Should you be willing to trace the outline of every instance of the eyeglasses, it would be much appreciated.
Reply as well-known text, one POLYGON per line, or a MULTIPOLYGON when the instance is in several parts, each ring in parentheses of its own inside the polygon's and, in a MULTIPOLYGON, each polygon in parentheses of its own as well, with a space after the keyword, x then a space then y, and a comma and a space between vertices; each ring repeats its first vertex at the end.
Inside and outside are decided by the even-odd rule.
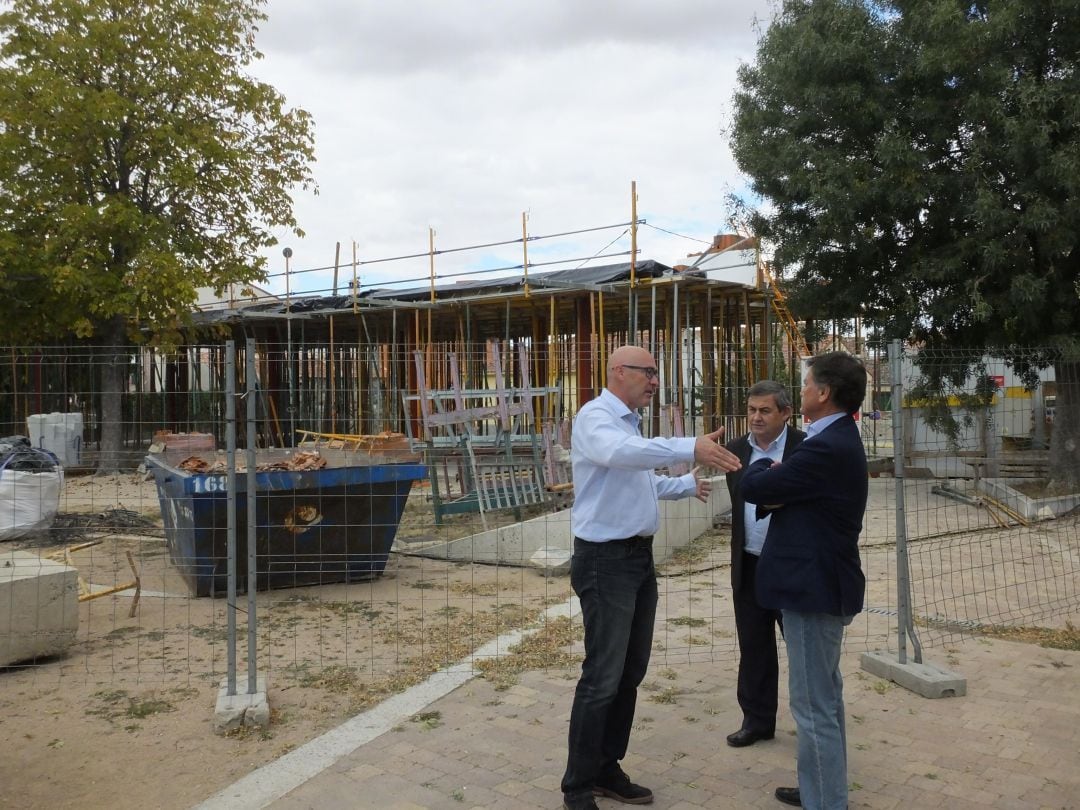
POLYGON ((645 367, 634 365, 622 364, 622 368, 628 368, 637 370, 643 373, 648 381, 657 377, 658 371, 655 367, 645 367))

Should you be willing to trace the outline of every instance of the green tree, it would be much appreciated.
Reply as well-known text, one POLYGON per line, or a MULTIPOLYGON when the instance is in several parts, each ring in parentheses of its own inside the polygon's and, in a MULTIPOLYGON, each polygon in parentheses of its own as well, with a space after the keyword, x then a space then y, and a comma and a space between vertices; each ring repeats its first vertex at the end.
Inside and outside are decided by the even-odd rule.
POLYGON ((313 159, 312 121, 304 110, 289 109, 276 89, 251 77, 246 70, 261 55, 253 44, 264 0, 12 0, 0 19, 0 288, 9 303, 0 325, 0 338, 24 342, 74 335, 109 346, 102 359, 101 469, 116 468, 121 442, 121 395, 132 342, 149 335, 168 341, 194 306, 198 289, 254 281, 266 276, 259 249, 274 243, 270 227, 296 228, 290 191, 314 187, 309 167, 313 159))
MULTIPOLYGON (((1051 448, 1051 484, 1073 492, 1080 488, 1080 18, 1074 0, 895 0, 786 0, 760 40, 755 62, 740 68, 731 141, 736 159, 763 202, 753 226, 775 247, 775 264, 793 281, 793 307, 816 317, 850 316, 858 311, 887 337, 913 338, 933 358, 957 347, 975 347, 961 365, 973 370, 985 346, 1015 367, 1034 386, 1037 369, 1053 364, 1058 387, 1056 421, 1051 448)), ((921 368, 931 381, 959 377, 956 364, 925 362, 921 368)))

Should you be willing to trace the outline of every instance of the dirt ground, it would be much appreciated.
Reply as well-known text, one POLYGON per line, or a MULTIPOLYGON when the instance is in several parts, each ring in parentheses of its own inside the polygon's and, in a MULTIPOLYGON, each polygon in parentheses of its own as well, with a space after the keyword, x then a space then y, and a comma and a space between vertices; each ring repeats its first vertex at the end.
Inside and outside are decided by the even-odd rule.
MULTIPOLYGON (((126 555, 130 552, 144 589, 133 617, 131 591, 81 602, 78 638, 65 656, 0 670, 0 808, 186 808, 442 666, 459 661, 498 633, 530 622, 546 607, 570 597, 568 578, 546 578, 533 569, 451 563, 410 554, 428 542, 467 536, 482 528, 476 515, 456 516, 436 527, 421 487, 413 490, 384 574, 375 580, 259 592, 258 672, 267 676, 272 719, 269 729, 221 737, 211 731, 215 699, 227 667, 225 599, 194 598, 168 556, 155 485, 134 474, 69 478, 65 483, 56 530, 0 546, 58 555, 75 544, 94 543, 68 555, 88 587, 110 588, 133 578, 126 555)), ((934 493, 931 480, 909 482, 906 496, 915 605, 933 621, 919 629, 928 643, 940 646, 975 623, 1004 625, 1037 624, 1072 628, 1080 619, 1060 609, 1076 591, 1080 518, 1003 529, 983 510, 934 493)), ((655 667, 733 655, 726 527, 696 540, 659 568, 662 592, 654 657, 655 667), (670 607, 665 595, 686 590, 691 614, 670 607)), ((891 481, 873 481, 862 546, 868 609, 847 632, 848 647, 878 649, 895 624, 895 519, 891 481)), ((241 692, 246 685, 246 596, 240 597, 238 653, 241 692)), ((541 651, 539 666, 568 666, 574 663, 541 651)), ((500 524, 514 521, 512 513, 501 513, 500 524)))
MULTIPOLYGON (((547 606, 570 597, 568 578, 545 578, 535 570, 442 562, 401 553, 391 553, 384 575, 374 580, 275 590, 258 593, 257 670, 267 677, 272 720, 267 730, 219 736, 211 728, 217 691, 227 671, 227 615, 225 599, 194 598, 168 556, 155 485, 134 474, 67 478, 57 521, 68 527, 2 545, 0 552, 13 547, 63 559, 64 548, 95 543, 67 555, 90 590, 121 585, 133 578, 126 552, 131 552, 143 589, 134 617, 129 615, 133 590, 81 602, 78 638, 65 656, 0 670, 0 807, 185 808, 378 701, 459 660, 498 633, 532 622, 547 606)), ((411 497, 398 534, 401 547, 478 532, 477 516, 455 516, 437 528, 422 497, 411 497)), ((240 691, 246 691, 246 595, 239 598, 237 649, 240 691)))

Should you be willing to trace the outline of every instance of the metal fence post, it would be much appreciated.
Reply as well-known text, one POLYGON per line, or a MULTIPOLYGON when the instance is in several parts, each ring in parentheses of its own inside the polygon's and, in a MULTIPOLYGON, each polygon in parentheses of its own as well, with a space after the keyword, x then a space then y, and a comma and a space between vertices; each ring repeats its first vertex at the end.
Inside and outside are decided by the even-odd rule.
POLYGON ((907 637, 911 637, 916 663, 922 663, 921 647, 915 635, 912 615, 909 565, 907 543, 905 497, 903 404, 902 357, 902 348, 899 340, 892 340, 889 345, 889 353, 891 380, 892 429, 893 435, 896 522, 897 607, 898 615, 897 641, 898 645, 898 662, 902 665, 907 663, 907 637))
POLYGON ((246 342, 246 385, 247 411, 246 451, 247 561, 247 597, 248 613, 247 660, 248 694, 257 693, 257 606, 256 602, 257 580, 257 556, 256 533, 257 524, 256 497, 256 417, 257 384, 255 356, 255 340, 249 337, 246 342))
POLYGON ((227 695, 236 696, 236 597, 237 593, 236 546, 237 533, 236 516, 236 413, 235 392, 236 388, 235 341, 227 340, 226 345, 225 401, 226 407, 227 499, 227 695))

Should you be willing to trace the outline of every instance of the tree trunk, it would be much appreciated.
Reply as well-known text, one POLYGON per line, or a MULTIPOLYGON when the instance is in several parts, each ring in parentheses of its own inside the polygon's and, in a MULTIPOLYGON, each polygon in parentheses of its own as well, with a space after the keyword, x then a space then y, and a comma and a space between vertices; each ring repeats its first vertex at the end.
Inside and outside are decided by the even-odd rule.
POLYGON ((117 472, 121 469, 123 442, 123 396, 130 353, 126 350, 126 323, 122 315, 109 320, 103 331, 104 344, 101 348, 102 373, 101 378, 101 428, 97 474, 117 472))
POLYGON ((1049 455, 1049 471, 1048 492, 1055 494, 1068 494, 1080 492, 1080 360, 1063 360, 1055 362, 1055 374, 1057 390, 1049 455))

